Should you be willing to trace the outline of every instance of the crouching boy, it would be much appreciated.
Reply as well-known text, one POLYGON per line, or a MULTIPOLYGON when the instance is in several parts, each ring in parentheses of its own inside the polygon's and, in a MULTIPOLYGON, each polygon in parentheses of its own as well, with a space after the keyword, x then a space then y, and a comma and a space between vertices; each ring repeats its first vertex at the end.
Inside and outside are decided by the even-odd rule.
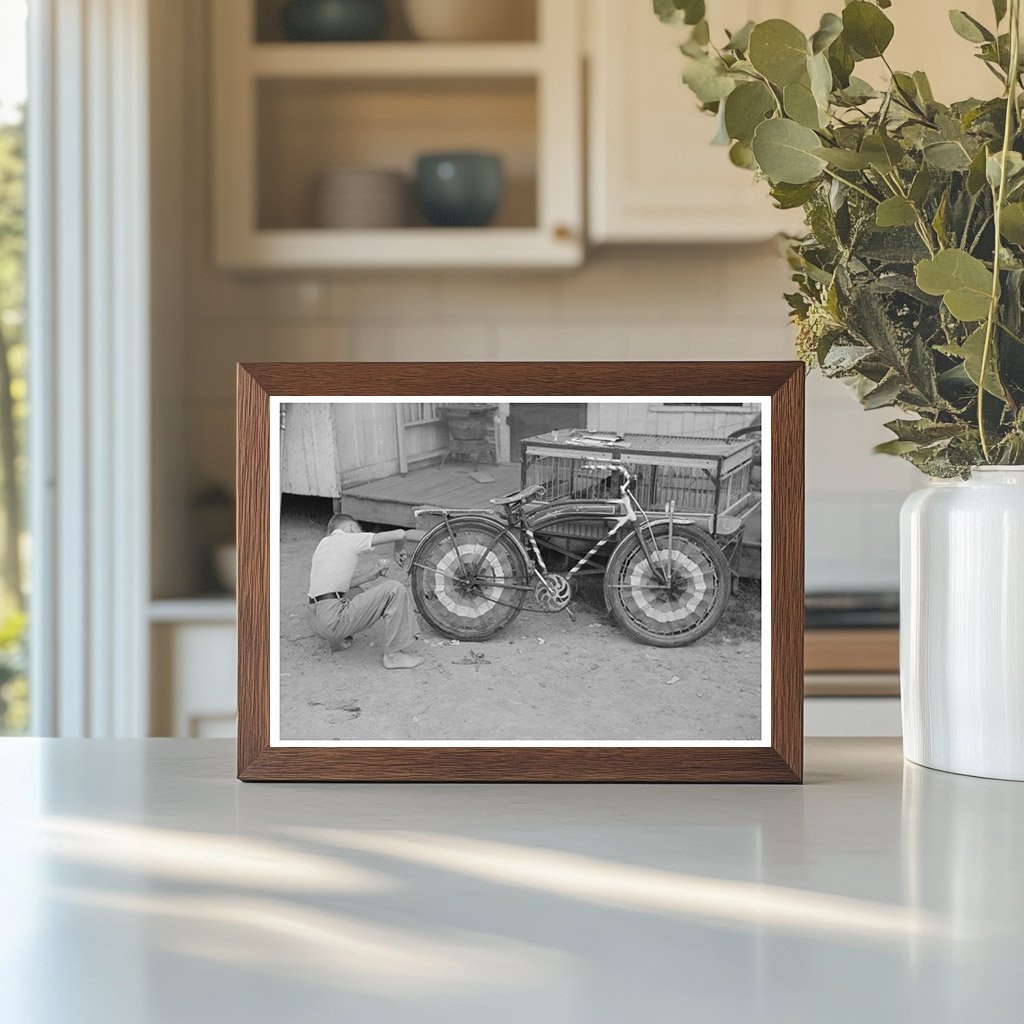
POLYGON ((312 559, 309 593, 309 617, 314 633, 329 643, 333 651, 343 650, 350 646, 353 636, 383 618, 385 625, 385 643, 383 663, 387 669, 408 669, 422 665, 423 659, 408 652, 406 648, 413 643, 417 626, 410 592, 398 581, 385 579, 364 591, 353 590, 384 576, 388 570, 388 560, 380 559, 372 568, 357 572, 359 556, 377 547, 393 543, 398 564, 405 565, 404 542, 408 539, 419 539, 420 531, 394 530, 375 534, 363 533, 358 523, 350 516, 339 514, 332 517, 327 528, 327 535, 318 545, 312 559))

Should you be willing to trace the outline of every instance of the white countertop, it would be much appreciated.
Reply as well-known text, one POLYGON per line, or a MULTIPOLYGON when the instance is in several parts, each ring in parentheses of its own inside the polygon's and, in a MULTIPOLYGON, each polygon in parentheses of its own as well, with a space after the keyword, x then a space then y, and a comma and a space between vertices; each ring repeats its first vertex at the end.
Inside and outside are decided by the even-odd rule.
POLYGON ((413 1022, 417 1024, 730 1022, 957 1024, 1024 1019, 1024 785, 951 776, 904 764, 894 740, 810 740, 804 787, 705 786, 243 785, 236 782, 230 741, 0 741, 0 1015, 6 1024, 164 1024, 168 1022, 413 1022))

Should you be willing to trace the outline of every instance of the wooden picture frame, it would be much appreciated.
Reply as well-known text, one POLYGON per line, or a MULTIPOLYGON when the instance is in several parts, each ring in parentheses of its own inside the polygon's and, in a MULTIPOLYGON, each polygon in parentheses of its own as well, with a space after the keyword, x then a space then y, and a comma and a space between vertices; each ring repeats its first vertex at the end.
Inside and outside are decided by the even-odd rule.
POLYGON ((801 782, 803 744, 804 366, 794 362, 505 363, 301 363, 239 364, 237 373, 238 614, 238 778, 244 781, 787 782, 801 782), (271 502, 280 503, 280 493, 271 493, 271 446, 281 440, 271 432, 271 410, 278 399, 386 399, 420 396, 507 396, 516 403, 536 395, 634 402, 667 395, 700 396, 709 403, 728 397, 760 401, 770 428, 763 440, 762 465, 770 472, 768 550, 763 607, 769 616, 762 647, 770 659, 762 677, 770 688, 764 706, 771 709, 757 745, 544 745, 447 745, 416 746, 364 744, 356 746, 274 745, 271 741, 271 613, 271 502))

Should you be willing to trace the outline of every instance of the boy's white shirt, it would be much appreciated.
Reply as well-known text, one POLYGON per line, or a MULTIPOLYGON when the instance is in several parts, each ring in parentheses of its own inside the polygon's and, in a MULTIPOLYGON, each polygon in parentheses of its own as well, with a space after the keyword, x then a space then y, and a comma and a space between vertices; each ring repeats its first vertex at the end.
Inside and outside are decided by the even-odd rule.
POLYGON ((358 563, 359 555, 372 549, 373 533, 353 533, 337 531, 320 541, 313 555, 311 566, 309 596, 314 597, 333 592, 344 592, 350 589, 352 579, 358 563))

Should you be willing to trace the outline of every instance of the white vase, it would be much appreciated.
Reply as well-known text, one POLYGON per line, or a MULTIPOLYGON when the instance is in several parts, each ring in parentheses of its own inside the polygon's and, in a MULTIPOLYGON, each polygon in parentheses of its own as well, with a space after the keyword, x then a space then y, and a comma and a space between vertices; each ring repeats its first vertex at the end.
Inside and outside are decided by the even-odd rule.
POLYGON ((975 470, 970 480, 938 481, 908 497, 901 512, 901 610, 900 649, 904 755, 923 766, 964 774, 1024 781, 1024 467, 982 467, 975 470))

